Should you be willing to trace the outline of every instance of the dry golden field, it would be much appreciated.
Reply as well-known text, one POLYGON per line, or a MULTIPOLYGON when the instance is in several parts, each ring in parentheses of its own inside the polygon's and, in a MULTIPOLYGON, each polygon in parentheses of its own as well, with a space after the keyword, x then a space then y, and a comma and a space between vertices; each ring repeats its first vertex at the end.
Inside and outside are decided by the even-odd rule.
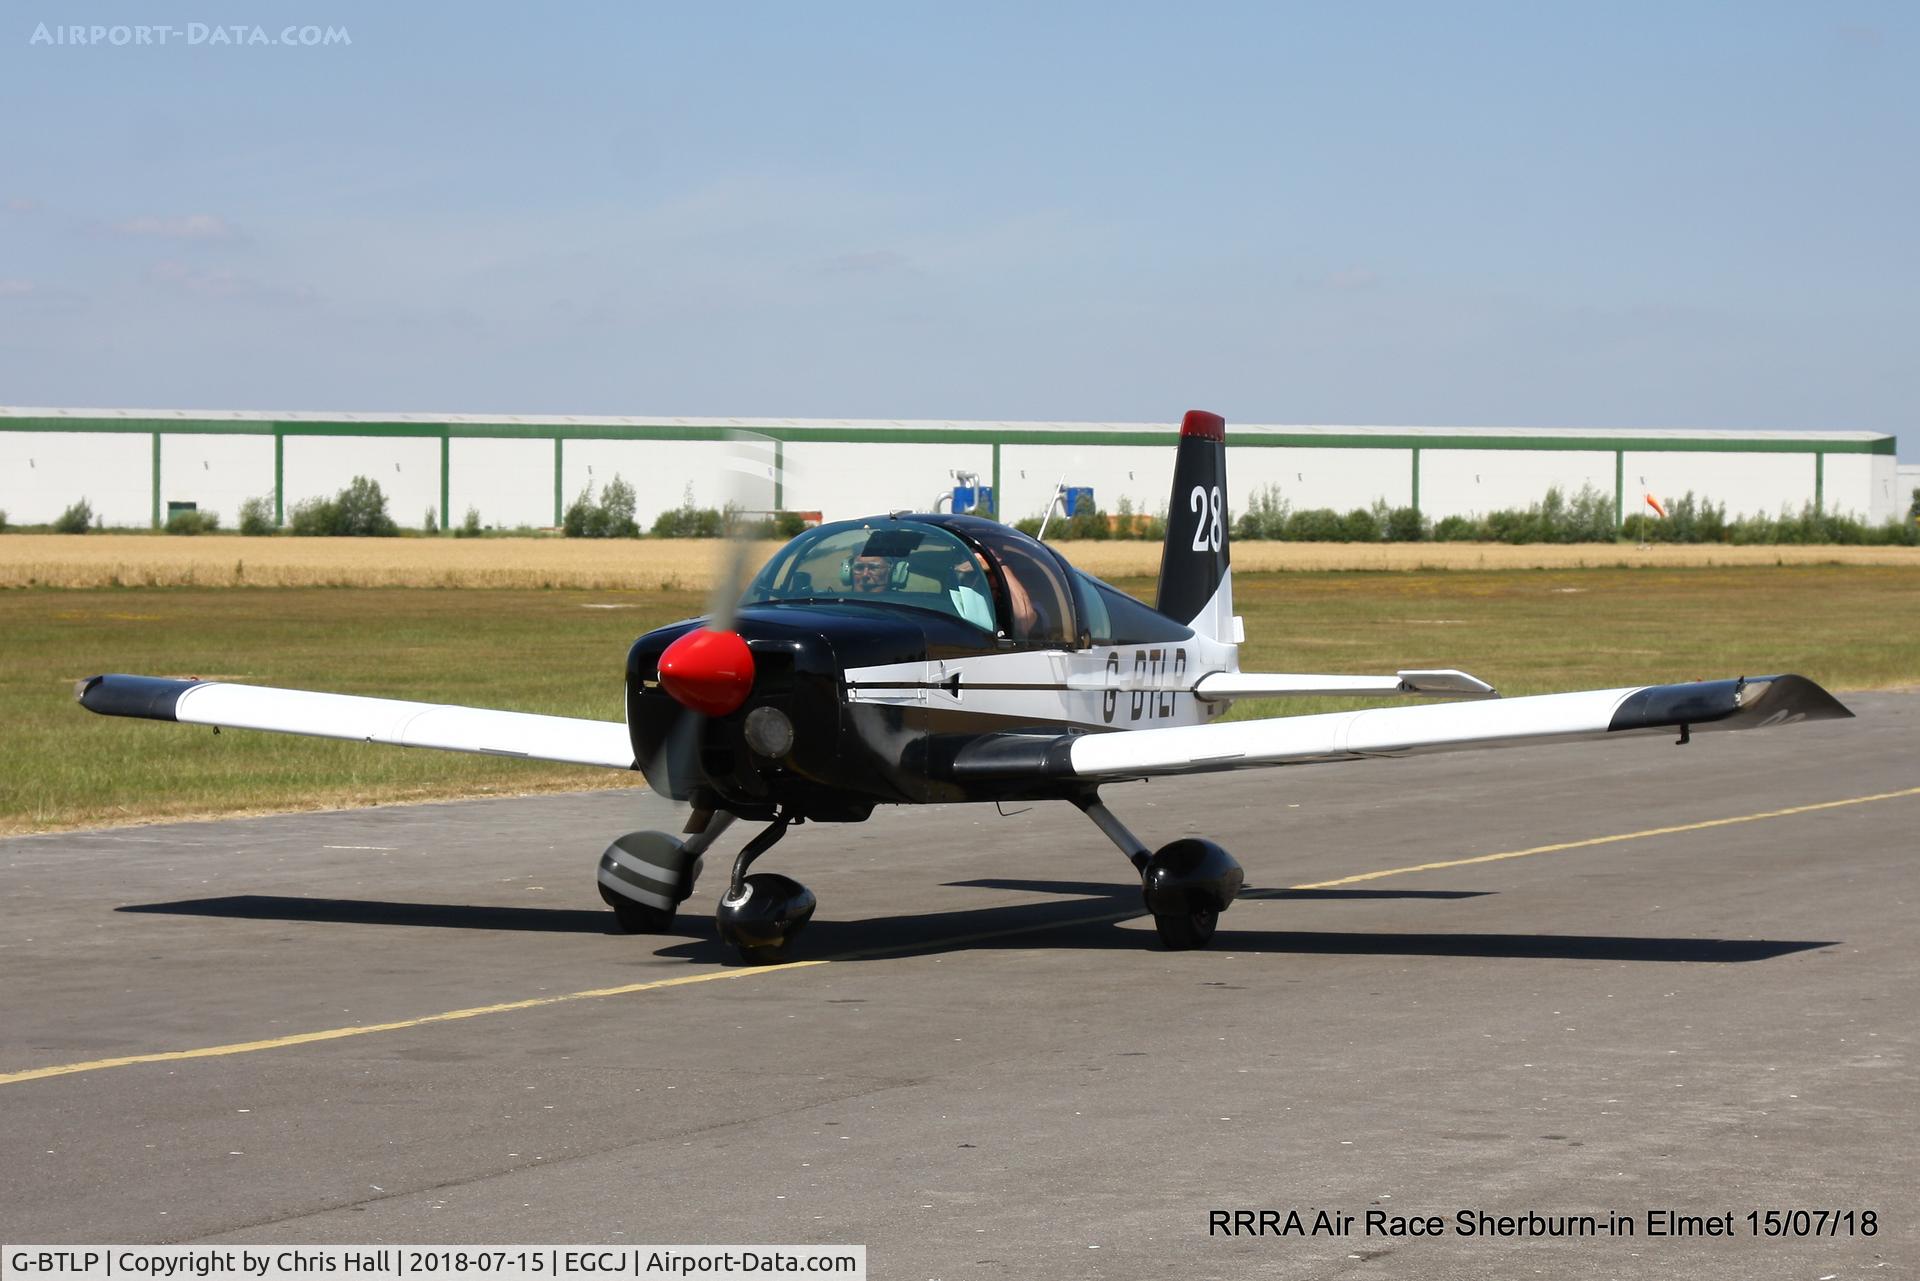
MULTIPOLYGON (((715 542, 697 540, 568 540, 557 538, 417 538, 371 539, 111 534, 61 535, 0 535, 0 587, 42 586, 76 588, 120 586, 401 587, 628 590, 704 590, 719 560, 715 542)), ((1662 545, 1640 550, 1629 544, 1528 545, 1240 542, 1233 547, 1234 566, 1244 572, 1332 570, 1486 570, 1835 564, 1920 567, 1920 547, 1662 545)), ((1158 574, 1159 544, 1127 541, 1062 543, 1058 546, 1073 564, 1106 579, 1149 577, 1158 574)), ((757 564, 779 544, 770 541, 748 555, 757 564)))

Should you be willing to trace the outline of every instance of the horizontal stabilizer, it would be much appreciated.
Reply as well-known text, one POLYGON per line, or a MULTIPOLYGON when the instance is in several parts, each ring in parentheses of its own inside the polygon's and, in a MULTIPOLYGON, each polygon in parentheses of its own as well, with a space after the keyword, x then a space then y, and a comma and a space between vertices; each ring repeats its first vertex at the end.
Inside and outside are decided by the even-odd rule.
POLYGON ((621 723, 458 706, 193 680, 104 674, 77 683, 76 695, 83 707, 100 714, 523 758, 627 770, 636 766, 628 727, 621 723))
POLYGON ((1442 670, 1402 671, 1390 676, 1327 675, 1323 674, 1223 672, 1210 675, 1197 682, 1194 692, 1199 698, 1210 701, 1268 697, 1317 695, 1324 696, 1412 694, 1479 698, 1498 697, 1493 687, 1463 672, 1448 669, 1442 670))

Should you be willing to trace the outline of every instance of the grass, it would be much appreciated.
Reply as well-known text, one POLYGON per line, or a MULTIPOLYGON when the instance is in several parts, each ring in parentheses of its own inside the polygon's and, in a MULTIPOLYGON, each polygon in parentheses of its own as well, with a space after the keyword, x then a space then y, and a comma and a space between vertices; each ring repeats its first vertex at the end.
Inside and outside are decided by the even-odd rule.
POLYGON ((473 592, 309 589, 245 591, 171 589, 0 593, 0 635, 7 637, 9 660, 0 675, 0 714, 9 726, 8 763, 0 777, 0 830, 13 831, 195 815, 332 807, 456 795, 641 785, 637 774, 277 735, 238 732, 93 716, 73 703, 72 682, 103 671, 188 676, 620 720, 624 653, 633 638, 654 625, 701 612, 704 598, 688 593, 473 592))
MULTIPOLYGON (((669 539, 626 540, 494 537, 484 539, 247 537, 220 533, 191 538, 112 533, 83 535, 8 534, 0 538, 0 587, 397 587, 620 590, 705 589, 719 560, 713 540, 669 539)), ((1920 567, 1920 547, 1662 545, 1640 550, 1630 543, 1510 546, 1495 544, 1340 544, 1242 541, 1231 549, 1238 572, 1444 569, 1503 570, 1554 568, 1854 564, 1920 567)), ((1153 542, 1109 541, 1059 544, 1072 562, 1101 577, 1113 579, 1157 575, 1161 547, 1153 542)), ((764 560, 778 544, 763 543, 754 559, 764 560)))
MULTIPOLYGON (((704 601, 693 591, 269 589, 121 589, 0 592, 0 633, 7 641, 0 696, 10 748, 0 780, 0 832, 181 817, 327 807, 479 794, 640 785, 635 775, 454 754, 94 717, 71 701, 74 680, 105 671, 185 675, 618 720, 622 658, 631 639, 654 625, 700 612, 704 601)), ((1237 574, 1236 596, 1250 639, 1241 656, 1247 670, 1385 672, 1412 667, 1462 667, 1512 694, 1796 670, 1838 690, 1920 683, 1920 572, 1868 565, 1772 568, 1237 574)), ((1360 704, 1319 698, 1236 705, 1235 716, 1304 713, 1360 704)), ((1127 579, 1122 585, 1150 596, 1151 580, 1127 579)))

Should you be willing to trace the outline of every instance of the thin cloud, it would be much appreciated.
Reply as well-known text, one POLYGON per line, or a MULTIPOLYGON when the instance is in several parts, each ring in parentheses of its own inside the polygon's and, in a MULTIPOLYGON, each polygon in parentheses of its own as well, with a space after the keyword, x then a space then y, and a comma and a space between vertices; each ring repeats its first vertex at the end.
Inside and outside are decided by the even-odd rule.
POLYGON ((1378 287, 1383 281, 1382 276, 1374 270, 1363 267, 1349 267, 1320 273, 1304 274, 1297 277, 1297 284, 1304 289, 1341 293, 1352 293, 1368 291, 1378 287))
POLYGON ((39 211, 42 207, 41 202, 36 199, 25 197, 11 197, 5 201, 5 209, 10 212, 17 213, 29 213, 39 211))
POLYGON ((873 274, 903 272, 914 272, 918 270, 912 260, 905 255, 891 250, 875 250, 841 255, 827 261, 822 270, 832 274, 873 274))
POLYGON ((113 230, 122 235, 188 241, 233 241, 242 238, 238 229, 217 214, 195 213, 176 217, 138 216, 113 225, 113 230))
POLYGON ((38 287, 34 282, 17 278, 0 278, 0 298, 16 298, 32 296, 38 292, 38 287))
POLYGON ((163 291, 203 299, 273 305, 309 305, 318 299, 315 291, 307 285, 288 286, 265 281, 224 268, 197 267, 177 260, 164 260, 154 265, 145 275, 149 284, 163 291))

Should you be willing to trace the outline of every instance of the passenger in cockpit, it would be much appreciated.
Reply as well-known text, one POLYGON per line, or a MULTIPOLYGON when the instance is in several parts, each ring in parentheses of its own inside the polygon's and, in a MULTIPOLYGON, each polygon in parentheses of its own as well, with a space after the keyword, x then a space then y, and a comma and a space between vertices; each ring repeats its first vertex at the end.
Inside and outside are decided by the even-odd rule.
POLYGON ((956 610, 963 619, 989 631, 994 630, 994 615, 986 579, 976 558, 971 554, 958 560, 953 569, 953 582, 948 594, 956 610))

